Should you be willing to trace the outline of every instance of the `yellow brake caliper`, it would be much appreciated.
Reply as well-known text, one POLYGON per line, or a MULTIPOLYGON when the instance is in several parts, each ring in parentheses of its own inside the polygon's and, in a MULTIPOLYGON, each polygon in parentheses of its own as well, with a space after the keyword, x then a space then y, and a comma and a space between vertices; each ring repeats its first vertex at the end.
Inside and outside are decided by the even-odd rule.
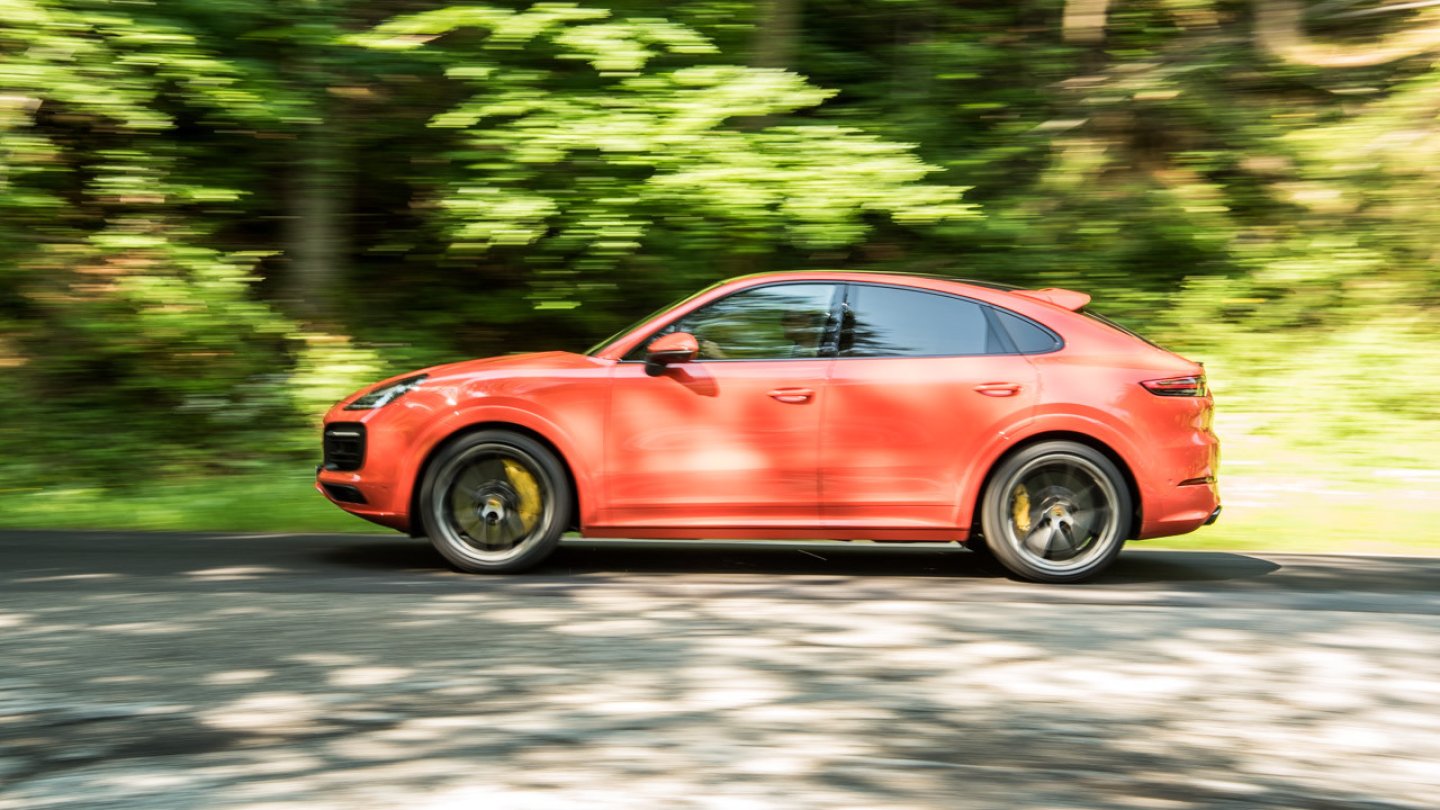
POLYGON ((1030 501, 1027 490, 1023 484, 1018 484, 1012 494, 1013 505, 1012 510, 1012 518, 1018 532, 1022 534, 1028 534, 1031 528, 1030 507, 1030 501))
POLYGON ((542 506, 542 498, 538 481, 521 463, 510 459, 502 459, 506 474, 518 497, 517 509, 524 529, 527 533, 533 529, 538 521, 542 506))

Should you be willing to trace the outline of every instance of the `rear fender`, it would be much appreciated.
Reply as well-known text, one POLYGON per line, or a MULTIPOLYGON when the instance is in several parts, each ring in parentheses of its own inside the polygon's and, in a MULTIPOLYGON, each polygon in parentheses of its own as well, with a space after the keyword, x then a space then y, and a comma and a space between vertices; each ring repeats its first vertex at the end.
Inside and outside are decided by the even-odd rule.
POLYGON ((1062 413, 1040 414, 1007 431, 988 447, 986 453, 967 472, 968 477, 962 487, 958 525, 972 529, 978 522, 977 509, 989 474, 1005 455, 1017 448, 1047 434, 1076 434, 1102 444, 1113 452, 1128 469, 1136 484, 1138 500, 1136 507, 1138 512, 1154 494, 1146 485, 1145 469, 1141 461, 1144 457, 1139 446, 1125 429, 1099 411, 1091 413, 1062 413))

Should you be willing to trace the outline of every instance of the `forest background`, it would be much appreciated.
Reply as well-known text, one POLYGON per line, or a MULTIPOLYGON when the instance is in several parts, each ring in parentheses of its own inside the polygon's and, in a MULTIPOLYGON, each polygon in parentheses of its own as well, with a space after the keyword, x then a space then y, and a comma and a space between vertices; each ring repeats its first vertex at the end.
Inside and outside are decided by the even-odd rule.
POLYGON ((654 308, 718 279, 761 270, 833 268, 923 272, 1090 291, 1099 310, 1207 366, 1219 403, 1225 519, 1175 546, 1423 552, 1437 549, 1440 512, 1440 2, 1247 0, 706 0, 466 5, 398 0, 0 0, 0 527, 254 530, 367 530, 311 490, 320 415, 337 398, 397 371, 468 357, 550 348, 581 350, 654 308))

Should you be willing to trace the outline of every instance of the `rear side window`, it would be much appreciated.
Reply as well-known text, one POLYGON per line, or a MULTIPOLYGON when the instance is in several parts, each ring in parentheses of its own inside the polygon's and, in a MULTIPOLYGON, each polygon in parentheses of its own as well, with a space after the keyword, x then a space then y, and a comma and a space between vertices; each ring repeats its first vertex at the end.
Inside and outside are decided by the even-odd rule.
POLYGON ((1044 353, 1057 350, 1062 345, 1057 336, 1035 323, 1007 311, 995 308, 995 313, 999 322, 1010 338, 1018 353, 1027 354, 1044 353))
POLYGON ((1007 349, 992 331, 983 306, 975 302, 940 294, 901 288, 857 284, 850 287, 845 328, 842 334, 839 356, 844 357, 914 357, 998 354, 1006 353, 1007 349))

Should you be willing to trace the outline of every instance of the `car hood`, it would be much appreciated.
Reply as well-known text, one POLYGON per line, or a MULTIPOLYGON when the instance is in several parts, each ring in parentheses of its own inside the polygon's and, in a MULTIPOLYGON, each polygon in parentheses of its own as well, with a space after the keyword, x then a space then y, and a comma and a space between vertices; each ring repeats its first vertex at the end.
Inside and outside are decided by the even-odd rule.
POLYGON ((416 374, 425 374, 429 376, 428 382, 459 377, 492 376, 520 372, 540 372, 593 367, 599 362, 590 356, 562 351, 550 351, 515 354, 486 358, 481 358, 439 365, 417 371, 399 378, 416 374))
POLYGON ((418 375, 423 375, 427 378, 419 387, 426 388, 460 385, 471 381, 511 376, 531 376, 594 367, 602 362, 586 355, 560 351, 517 354, 475 359, 439 365, 408 371, 364 387, 347 396, 333 407, 331 411, 340 411, 348 404, 366 393, 418 375))

